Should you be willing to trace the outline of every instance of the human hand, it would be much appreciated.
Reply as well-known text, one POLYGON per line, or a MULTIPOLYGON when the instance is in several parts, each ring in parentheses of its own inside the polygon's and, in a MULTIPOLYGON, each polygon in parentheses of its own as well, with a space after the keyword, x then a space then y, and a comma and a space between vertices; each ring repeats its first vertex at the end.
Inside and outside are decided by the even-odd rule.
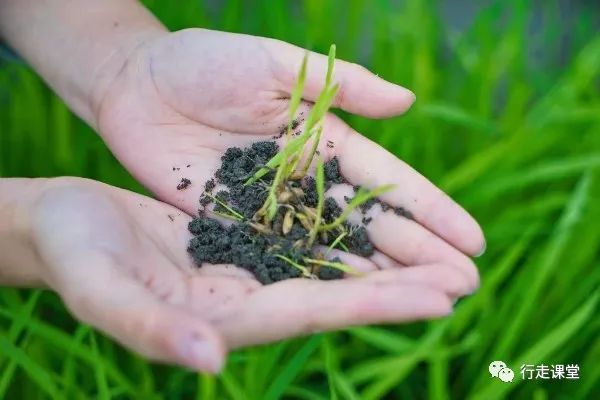
MULTIPOLYGON (((117 157, 132 174, 163 200, 191 214, 196 213, 204 184, 219 166, 221 156, 228 147, 249 145, 253 141, 270 139, 287 124, 289 97, 305 50, 271 39, 197 29, 189 29, 152 38, 132 53, 111 83, 98 92, 103 93, 96 107, 97 125, 103 137, 117 157), (192 179, 192 186, 185 190, 176 190, 181 177, 192 179)), ((413 214, 414 221, 374 208, 371 222, 367 227, 370 238, 378 250, 372 259, 379 267, 443 262, 455 265, 475 283, 478 278, 474 265, 465 254, 474 255, 482 251, 485 244, 480 227, 461 207, 410 167, 379 146, 354 131, 332 113, 326 117, 320 153, 325 158, 338 157, 342 174, 351 184, 372 187, 384 184, 395 184, 397 188, 380 197, 389 204, 406 208, 413 214)), ((341 85, 334 105, 347 111, 371 117, 386 117, 402 113, 412 104, 414 96, 410 91, 382 80, 360 66, 336 60, 333 79, 341 85)), ((323 55, 310 54, 302 111, 306 112, 323 85, 327 59, 323 55)), ((339 199, 352 192, 349 185, 340 185, 331 189, 331 195, 339 199)))
MULTIPOLYGON (((30 237, 39 259, 38 278, 58 293, 75 316, 107 333, 128 347, 149 358, 211 372, 219 370, 228 349, 271 341, 316 331, 329 330, 354 325, 385 322, 402 322, 442 316, 450 313, 455 299, 474 290, 474 283, 467 276, 457 273, 453 266, 443 264, 396 268, 338 281, 322 281, 295 279, 263 286, 231 266, 194 266, 185 248, 190 236, 186 226, 191 218, 174 207, 137 194, 88 180, 59 178, 52 179, 28 211, 30 237)), ((356 257, 352 262, 363 270, 375 268, 368 260, 356 257)))

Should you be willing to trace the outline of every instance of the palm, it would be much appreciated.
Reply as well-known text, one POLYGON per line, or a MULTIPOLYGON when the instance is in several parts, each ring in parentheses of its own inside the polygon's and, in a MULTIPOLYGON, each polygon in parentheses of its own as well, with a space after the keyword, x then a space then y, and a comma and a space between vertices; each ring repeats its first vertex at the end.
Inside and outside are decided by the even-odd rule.
MULTIPOLYGON (((214 174, 224 151, 230 146, 243 146, 252 141, 267 139, 278 133, 288 120, 288 99, 303 52, 299 49, 281 42, 254 37, 193 29, 170 34, 143 46, 133 55, 108 90, 99 110, 99 126, 109 146, 128 169, 161 199, 190 214, 196 214, 204 182, 214 174), (187 190, 176 190, 181 178, 191 178, 192 184, 187 190)), ((443 262, 455 265, 474 281, 478 278, 473 263, 462 253, 475 254, 482 250, 483 238, 479 226, 466 212, 418 173, 386 151, 358 134, 333 115, 328 115, 321 143, 334 142, 333 148, 325 146, 319 150, 326 157, 338 156, 341 172, 350 183, 368 186, 392 183, 400 188, 384 195, 384 199, 393 205, 408 208, 415 217, 415 221, 374 210, 372 223, 368 226, 369 234, 378 250, 372 259, 379 267, 443 262), (398 237, 402 238, 403 246, 398 246, 398 237)), ((336 105, 349 111, 373 117, 383 117, 404 111, 410 104, 407 91, 373 76, 365 70, 350 64, 337 62, 334 76, 342 85, 336 105)), ((326 62, 323 56, 312 55, 309 61, 304 106, 305 110, 321 88, 326 62)), ((352 191, 347 184, 332 188, 331 195, 340 198, 352 191)))
POLYGON ((472 282, 456 273, 453 267, 442 265, 429 265, 376 272, 365 277, 334 282, 323 282, 300 279, 264 286, 229 266, 194 267, 185 250, 189 235, 187 227, 190 217, 171 206, 139 195, 90 181, 73 180, 50 190, 40 201, 33 215, 36 228, 36 242, 41 258, 48 266, 47 281, 61 294, 68 305, 78 317, 108 332, 125 344, 151 357, 168 361, 186 363, 180 359, 186 350, 180 348, 192 335, 224 339, 227 348, 271 341, 316 330, 323 330, 368 323, 412 320, 443 315, 450 310, 452 299, 473 290, 472 282), (204 328, 196 323, 201 320, 208 324, 204 328))
POLYGON ((274 85, 268 71, 270 62, 266 52, 254 37, 245 37, 241 40, 232 40, 230 35, 192 30, 169 35, 142 48, 132 59, 113 84, 102 104, 99 120, 99 126, 112 150, 134 175, 162 199, 190 213, 195 213, 203 184, 217 169, 221 156, 228 147, 238 146, 274 135, 287 120, 287 99, 281 99, 283 94, 267 90, 274 85), (189 190, 179 191, 175 188, 182 177, 191 178, 192 184, 189 190), (217 40, 198 40, 198 35, 209 35, 217 40))

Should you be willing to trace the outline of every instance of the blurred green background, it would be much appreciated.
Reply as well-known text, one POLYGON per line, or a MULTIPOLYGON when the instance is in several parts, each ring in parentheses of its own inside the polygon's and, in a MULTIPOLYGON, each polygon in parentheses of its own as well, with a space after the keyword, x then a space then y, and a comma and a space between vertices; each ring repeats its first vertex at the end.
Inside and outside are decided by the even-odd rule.
MULTIPOLYGON (((0 294, 0 399, 61 398, 208 399, 501 399, 600 399, 600 311, 597 303, 600 278, 600 8, 594 1, 399 1, 385 0, 289 1, 144 1, 171 30, 194 26, 275 37, 324 53, 332 42, 337 44, 338 57, 363 64, 385 78, 412 88, 419 98, 408 115, 381 122, 343 115, 353 126, 406 160, 462 203, 483 225, 488 243, 487 253, 478 260, 483 283, 476 295, 460 301, 453 316, 433 322, 385 327, 366 327, 319 335, 233 353, 223 374, 215 378, 180 369, 149 364, 93 330, 73 320, 56 296, 47 292, 1 289, 0 294), (520 364, 579 364, 581 378, 577 380, 521 380, 520 364), (517 373, 513 384, 489 378, 488 364, 496 359, 505 361, 517 373)), ((137 191, 142 190, 115 160, 98 137, 67 110, 65 106, 23 62, 4 60, 0 66, 0 176, 85 176, 137 191)))

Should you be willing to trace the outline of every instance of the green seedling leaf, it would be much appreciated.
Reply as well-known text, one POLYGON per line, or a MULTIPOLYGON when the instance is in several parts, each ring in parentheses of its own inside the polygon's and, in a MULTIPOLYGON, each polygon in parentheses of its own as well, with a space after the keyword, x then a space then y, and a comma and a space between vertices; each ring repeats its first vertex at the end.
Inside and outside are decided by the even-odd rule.
POLYGON ((304 276, 309 277, 313 276, 312 275, 308 270, 307 268, 297 263, 289 258, 284 256, 280 254, 277 254, 274 256, 284 261, 290 265, 300 270, 304 276))
POLYGON ((306 70, 308 55, 308 50, 304 55, 298 76, 298 79, 291 94, 290 100, 289 111, 289 119, 287 133, 288 138, 291 135, 292 125, 294 119, 300 103, 302 99, 306 76, 306 70))
MULTIPOLYGON (((292 168, 290 168, 290 176, 296 169, 297 165, 300 161, 303 152, 302 150, 307 142, 315 133, 313 129, 316 126, 320 123, 331 106, 331 105, 339 87, 338 85, 328 88, 324 88, 317 99, 307 118, 301 137, 304 137, 301 148, 293 155, 292 168)), ((312 156, 307 159, 308 168, 312 162, 312 156)), ((318 140, 315 144, 315 152, 318 145, 318 140)))
POLYGON ((342 224, 348 217, 351 212, 358 207, 367 201, 393 189, 395 185, 383 185, 370 191, 363 190, 362 188, 350 202, 339 217, 330 224, 322 225, 320 229, 322 231, 327 231, 332 229, 342 224))
POLYGON ((337 83, 336 85, 329 87, 324 88, 317 98, 313 107, 308 115, 302 135, 309 135, 313 129, 317 124, 325 115, 329 109, 339 89, 339 85, 337 83))
POLYGON ((311 150, 307 159, 304 166, 303 166, 301 175, 303 176, 307 173, 309 169, 315 154, 316 154, 317 148, 321 138, 323 126, 322 128, 322 125, 318 127, 315 139, 313 141, 312 145, 311 150))
POLYGON ((290 157, 298 154, 310 138, 314 133, 312 129, 317 121, 325 115, 331 104, 338 90, 338 85, 337 85, 321 93, 317 101, 309 114, 302 134, 295 138, 289 141, 287 145, 268 161, 265 166, 259 170, 250 178, 245 183, 245 185, 252 184, 272 170, 276 168, 283 162, 287 163, 287 161, 290 157))
POLYGON ((223 218, 239 222, 243 221, 242 220, 233 215, 219 212, 213 210, 213 214, 217 215, 223 218))
MULTIPOLYGON (((339 88, 339 84, 331 88, 331 82, 334 66, 336 49, 336 45, 331 45, 328 57, 328 65, 324 87, 316 101, 313 108, 309 114, 304 130, 304 132, 308 132, 312 135, 312 128, 320 124, 327 111, 328 111, 339 88), (323 103, 327 106, 323 109, 323 103)), ((322 123, 317 132, 317 136, 313 142, 312 149, 302 170, 301 176, 304 176, 309 169, 319 144, 322 131, 322 123)), ((287 176, 291 175, 295 171, 297 163, 300 161, 300 153, 297 153, 293 163, 293 167, 287 176)))
MULTIPOLYGON (((343 230, 339 236, 332 242, 328 248, 327 254, 329 254, 338 244, 342 244, 341 242, 345 236, 346 237, 348 234, 348 232, 344 230, 344 232, 343 230)), ((345 250, 347 251, 347 246, 345 250)))
POLYGON ((230 214, 230 215, 216 211, 213 210, 213 213, 221 216, 226 218, 233 219, 237 221, 242 221, 244 218, 244 216, 236 211, 230 207, 224 202, 216 197, 216 196, 209 195, 216 203, 220 205, 227 210, 230 214))
POLYGON ((305 262, 319 265, 326 266, 338 269, 350 275, 361 276, 365 274, 356 270, 352 267, 346 264, 340 262, 336 262, 309 258, 304 258, 305 262))
POLYGON ((302 135, 301 135, 289 141, 287 145, 268 161, 265 166, 259 170, 250 178, 245 182, 245 185, 249 185, 255 182, 261 178, 265 175, 270 171, 276 168, 285 160, 286 164, 290 155, 294 154, 300 149, 301 149, 307 139, 302 135))
POLYGON ((329 87, 331 80, 333 72, 335 59, 336 51, 336 45, 332 44, 330 47, 328 58, 328 67, 326 75, 325 86, 325 87, 329 87))
POLYGON ((284 174, 285 169, 286 165, 285 163, 281 163, 278 167, 275 177, 270 188, 268 197, 267 201, 268 205, 268 217, 271 221, 275 216, 277 212, 278 205, 276 192, 284 174))
POLYGON ((325 184, 324 169, 324 164, 322 159, 318 157, 317 161, 316 176, 316 187, 318 198, 314 223, 309 235, 309 248, 313 244, 320 227, 322 214, 324 203, 324 188, 325 184))

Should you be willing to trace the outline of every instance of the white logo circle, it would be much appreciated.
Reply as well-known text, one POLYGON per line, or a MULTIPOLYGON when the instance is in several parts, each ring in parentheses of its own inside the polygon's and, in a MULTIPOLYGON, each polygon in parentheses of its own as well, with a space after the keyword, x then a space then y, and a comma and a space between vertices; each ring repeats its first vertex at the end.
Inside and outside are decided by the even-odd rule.
POLYGON ((514 377, 514 373, 512 369, 511 369, 507 367, 502 369, 498 372, 498 377, 501 381, 506 382, 512 382, 514 377))
POLYGON ((492 377, 499 377, 499 373, 502 369, 507 368, 507 365, 502 361, 493 361, 489 366, 489 371, 492 377))

